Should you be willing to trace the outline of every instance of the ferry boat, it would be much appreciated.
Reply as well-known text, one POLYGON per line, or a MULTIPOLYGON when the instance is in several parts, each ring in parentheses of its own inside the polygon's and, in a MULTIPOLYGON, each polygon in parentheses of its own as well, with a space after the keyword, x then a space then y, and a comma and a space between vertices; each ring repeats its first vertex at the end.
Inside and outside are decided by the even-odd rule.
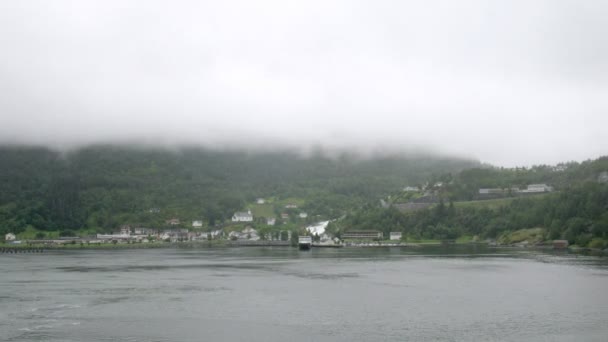
POLYGON ((312 237, 310 236, 300 236, 298 240, 298 246, 300 250, 309 250, 312 246, 312 237))

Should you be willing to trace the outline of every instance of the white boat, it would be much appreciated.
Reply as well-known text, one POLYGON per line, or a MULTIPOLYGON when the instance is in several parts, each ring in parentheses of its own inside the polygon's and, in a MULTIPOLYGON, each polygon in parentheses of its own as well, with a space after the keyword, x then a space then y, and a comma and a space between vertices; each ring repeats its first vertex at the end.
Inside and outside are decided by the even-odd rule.
POLYGON ((311 248, 312 246, 312 237, 310 236, 299 236, 298 243, 298 245, 299 249, 303 250, 307 250, 311 248))

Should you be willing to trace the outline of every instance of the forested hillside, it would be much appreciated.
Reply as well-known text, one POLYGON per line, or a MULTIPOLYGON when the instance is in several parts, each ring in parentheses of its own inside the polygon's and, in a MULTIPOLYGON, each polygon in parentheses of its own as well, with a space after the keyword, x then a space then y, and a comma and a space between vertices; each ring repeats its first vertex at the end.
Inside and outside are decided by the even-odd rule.
POLYGON ((185 148, 174 151, 149 148, 129 148, 118 146, 95 146, 62 153, 44 148, 20 147, 0 147, 0 233, 9 231, 18 232, 29 226, 42 230, 80 229, 85 228, 108 232, 122 224, 135 224, 161 228, 167 219, 177 217, 184 221, 201 218, 212 225, 227 219, 236 211, 243 209, 257 197, 296 198, 304 200, 304 208, 321 217, 337 215, 370 201, 374 201, 407 184, 421 182, 436 174, 456 173, 463 169, 478 166, 476 161, 435 157, 387 157, 363 159, 347 154, 329 158, 320 153, 307 157, 291 152, 223 152, 194 148, 185 148))
POLYGON ((527 168, 523 167, 519 168, 500 168, 494 167, 474 168, 462 171, 448 189, 451 198, 459 200, 469 200, 475 198, 479 188, 525 188, 527 185, 535 183, 546 183, 558 190, 566 189, 589 182, 596 182, 600 173, 608 170, 608 157, 603 157, 596 160, 590 160, 579 163, 575 162, 563 163, 554 166, 546 165, 538 165, 527 168))
POLYGON ((403 232, 405 237, 412 240, 429 239, 455 239, 466 236, 471 237, 497 239, 521 229, 541 228, 539 240, 567 239, 570 243, 582 246, 593 245, 597 247, 608 247, 608 178, 608 158, 603 157, 596 160, 553 167, 545 166, 521 169, 477 168, 465 170, 451 178, 444 175, 432 180, 429 185, 438 179, 446 182, 441 188, 434 190, 442 200, 427 209, 403 213, 394 207, 382 208, 376 205, 367 205, 331 225, 328 229, 337 233, 354 229, 373 229, 382 230, 387 237, 390 231, 403 232), (522 186, 533 182, 553 184, 557 191, 526 196, 514 195, 497 200, 481 201, 456 201, 471 198, 480 187, 501 187, 522 186))

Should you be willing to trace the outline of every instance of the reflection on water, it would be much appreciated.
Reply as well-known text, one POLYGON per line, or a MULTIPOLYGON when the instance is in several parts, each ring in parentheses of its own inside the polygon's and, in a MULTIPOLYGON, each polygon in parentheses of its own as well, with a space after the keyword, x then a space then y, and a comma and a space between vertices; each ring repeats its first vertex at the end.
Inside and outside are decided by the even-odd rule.
POLYGON ((295 341, 470 341, 474 340, 493 341, 606 341, 608 315, 608 259, 554 252, 508 249, 492 249, 481 246, 449 246, 417 248, 366 248, 316 249, 304 252, 289 248, 182 249, 99 251, 86 250, 0 256, 0 340, 7 341, 295 341))

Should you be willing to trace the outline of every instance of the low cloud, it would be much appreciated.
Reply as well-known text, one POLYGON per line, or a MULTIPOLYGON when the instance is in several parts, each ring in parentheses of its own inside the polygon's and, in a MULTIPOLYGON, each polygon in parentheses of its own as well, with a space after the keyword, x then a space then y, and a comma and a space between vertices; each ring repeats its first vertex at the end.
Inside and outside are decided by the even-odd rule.
POLYGON ((394 1, 278 1, 172 2, 152 1, 12 2, 0 4, 0 41, 4 47, 0 59, 0 141, 66 147, 108 142, 172 145, 199 144, 215 148, 266 148, 285 147, 309 150, 319 146, 329 149, 432 151, 478 158, 483 161, 506 166, 580 160, 608 153, 604 130, 608 125, 608 44, 602 44, 608 31, 608 6, 602 2, 546 1, 533 2, 441 1, 408 2, 394 1))

